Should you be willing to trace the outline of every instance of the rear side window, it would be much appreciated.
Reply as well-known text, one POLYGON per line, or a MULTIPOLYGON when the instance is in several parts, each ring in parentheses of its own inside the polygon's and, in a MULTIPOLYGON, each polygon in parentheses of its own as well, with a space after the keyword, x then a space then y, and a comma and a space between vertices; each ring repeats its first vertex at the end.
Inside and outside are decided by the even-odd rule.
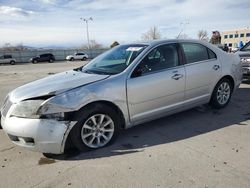
POLYGON ((200 44, 194 43, 182 43, 181 45, 183 49, 185 56, 186 62, 187 64, 197 62, 216 58, 216 54, 211 50, 204 46, 200 44))
POLYGON ((208 48, 207 49, 209 57, 209 59, 216 59, 217 57, 215 53, 211 50, 208 48))
POLYGON ((12 56, 10 55, 4 55, 4 58, 7 59, 12 58, 12 56))

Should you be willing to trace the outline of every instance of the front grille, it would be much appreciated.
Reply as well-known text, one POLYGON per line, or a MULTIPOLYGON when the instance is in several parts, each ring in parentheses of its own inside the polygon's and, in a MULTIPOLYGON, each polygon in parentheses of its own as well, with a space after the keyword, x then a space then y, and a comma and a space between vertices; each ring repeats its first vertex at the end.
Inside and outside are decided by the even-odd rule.
POLYGON ((9 110, 12 105, 12 103, 9 99, 9 97, 7 97, 4 103, 2 108, 1 113, 3 117, 7 117, 6 116, 9 110))

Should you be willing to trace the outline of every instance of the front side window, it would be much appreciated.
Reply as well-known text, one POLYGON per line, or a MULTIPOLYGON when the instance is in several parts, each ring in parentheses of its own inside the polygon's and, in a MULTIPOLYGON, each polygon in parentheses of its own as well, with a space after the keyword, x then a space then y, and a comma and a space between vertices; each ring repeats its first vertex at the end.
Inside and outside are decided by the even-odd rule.
POLYGON ((157 72, 166 69, 178 66, 179 64, 178 53, 176 44, 166 44, 168 45, 164 45, 157 47, 151 51, 147 54, 136 68, 132 76, 133 77, 141 75, 150 74, 148 73, 157 72))
POLYGON ((187 64, 197 62, 206 60, 210 59, 208 55, 208 51, 206 47, 200 44, 192 43, 182 43, 181 45, 183 49, 185 55, 186 61, 187 64))
POLYGON ((250 42, 247 43, 247 44, 240 49, 240 51, 250 51, 250 42))
POLYGON ((114 48, 99 56, 93 60, 87 65, 82 68, 82 71, 86 73, 101 74, 105 74, 110 75, 117 74, 125 70, 134 60, 148 45, 140 44, 132 44, 130 45, 120 45, 114 48))

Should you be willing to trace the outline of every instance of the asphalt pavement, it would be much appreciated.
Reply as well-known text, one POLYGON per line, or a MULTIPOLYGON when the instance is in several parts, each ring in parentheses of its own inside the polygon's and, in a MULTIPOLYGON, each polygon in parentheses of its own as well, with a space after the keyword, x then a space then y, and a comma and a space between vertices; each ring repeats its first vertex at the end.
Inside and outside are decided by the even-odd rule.
MULTIPOLYGON (((135 187, 141 188, 154 187, 193 187, 210 188, 214 187, 233 188, 250 188, 250 83, 243 83, 233 96, 230 104, 225 109, 215 110, 206 105, 140 125, 122 132, 113 145, 94 151, 80 153, 74 150, 62 155, 46 158, 43 154, 26 150, 12 144, 4 132, 0 129, 0 187, 6 188, 11 187, 88 187, 104 187, 113 188, 122 187, 126 188, 135 187)), ((32 64, 0 65, 0 103, 2 103, 7 93, 18 86, 46 76, 81 66, 85 61, 73 62, 63 62, 32 64)))

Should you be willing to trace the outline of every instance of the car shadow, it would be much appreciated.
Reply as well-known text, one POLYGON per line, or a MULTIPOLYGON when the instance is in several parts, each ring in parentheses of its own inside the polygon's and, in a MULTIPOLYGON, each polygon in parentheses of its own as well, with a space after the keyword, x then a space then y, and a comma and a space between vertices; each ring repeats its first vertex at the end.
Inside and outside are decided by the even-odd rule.
POLYGON ((213 109, 206 105, 200 106, 193 109, 169 116, 140 125, 134 127, 124 131, 121 133, 115 143, 107 147, 86 152, 80 152, 75 149, 71 149, 65 152, 65 154, 59 155, 45 155, 46 157, 61 160, 83 160, 92 159, 115 156, 118 155, 126 155, 138 152, 143 152, 146 148, 178 141, 215 131, 232 125, 241 126, 248 126, 245 121, 250 119, 250 88, 239 88, 233 96, 230 103, 226 108, 218 110, 213 109))

